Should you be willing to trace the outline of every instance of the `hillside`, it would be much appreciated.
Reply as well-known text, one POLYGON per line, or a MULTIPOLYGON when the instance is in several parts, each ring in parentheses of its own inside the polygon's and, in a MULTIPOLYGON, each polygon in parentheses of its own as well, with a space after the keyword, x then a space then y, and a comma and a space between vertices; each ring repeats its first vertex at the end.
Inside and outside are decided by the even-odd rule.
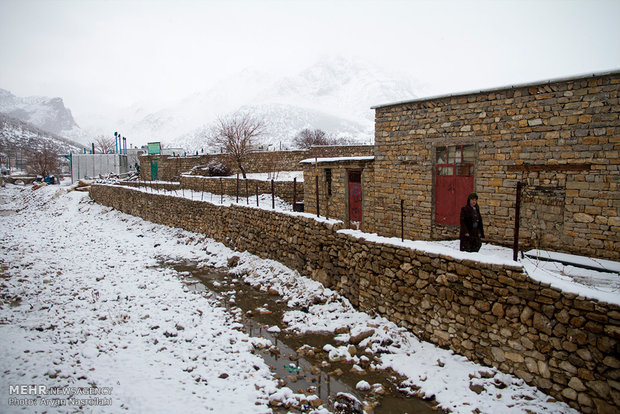
POLYGON ((6 115, 20 120, 33 125, 43 130, 51 133, 60 135, 65 132, 74 133, 79 127, 75 121, 70 110, 66 108, 62 99, 58 97, 52 98, 38 96, 26 97, 18 97, 6 90, 0 88, 0 112, 6 115))
POLYGON ((26 158, 27 154, 47 148, 51 149, 61 154, 67 154, 72 151, 77 152, 81 150, 82 146, 78 143, 69 140, 52 133, 43 130, 35 126, 4 114, 0 113, 0 154, 4 162, 6 162, 5 157, 16 158, 26 158))
POLYGON ((217 118, 241 110, 264 120, 267 134, 262 138, 262 144, 289 148, 295 135, 304 128, 320 128, 334 136, 365 143, 372 142, 374 135, 374 112, 369 108, 373 105, 416 97, 416 82, 404 75, 386 71, 369 62, 354 59, 332 58, 320 61, 293 75, 284 77, 253 70, 246 70, 221 81, 214 87, 205 91, 199 91, 179 101, 154 111, 149 111, 143 106, 137 105, 125 111, 125 115, 117 124, 125 135, 180 146, 192 151, 204 148, 204 134, 217 118))

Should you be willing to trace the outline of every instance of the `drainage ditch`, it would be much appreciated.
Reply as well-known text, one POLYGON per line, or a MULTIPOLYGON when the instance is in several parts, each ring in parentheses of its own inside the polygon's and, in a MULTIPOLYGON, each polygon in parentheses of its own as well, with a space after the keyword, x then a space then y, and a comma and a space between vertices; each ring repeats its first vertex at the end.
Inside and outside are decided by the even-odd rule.
MULTIPOLYGON (((189 290, 215 299, 228 309, 241 316, 239 321, 250 336, 268 339, 273 345, 256 350, 270 367, 281 387, 287 387, 296 392, 310 397, 307 401, 296 406, 279 406, 276 400, 272 404, 275 413, 294 412, 305 412, 322 405, 334 413, 434 413, 441 412, 434 402, 408 396, 399 390, 399 385, 404 379, 391 370, 368 370, 373 355, 366 355, 363 373, 352 372, 353 364, 342 361, 330 361, 323 346, 336 343, 334 333, 319 333, 301 334, 284 331, 274 333, 266 327, 284 326, 282 319, 285 310, 291 310, 280 296, 259 290, 221 269, 200 268, 194 263, 165 261, 163 264, 174 269, 189 290), (361 379, 371 385, 370 389, 362 391, 355 388, 361 379)), ((360 352, 352 348, 350 352, 360 352)))

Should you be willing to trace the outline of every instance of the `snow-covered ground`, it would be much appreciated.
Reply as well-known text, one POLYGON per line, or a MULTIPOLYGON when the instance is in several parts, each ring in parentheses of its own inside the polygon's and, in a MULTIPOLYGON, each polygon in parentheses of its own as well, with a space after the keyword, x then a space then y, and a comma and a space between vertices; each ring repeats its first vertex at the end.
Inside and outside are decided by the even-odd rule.
POLYGON ((197 262, 210 266, 225 266, 232 255, 241 258, 232 271, 250 283, 277 290, 292 305, 306 304, 309 312, 287 311, 282 331, 320 331, 350 328, 324 351, 356 360, 343 350, 349 337, 368 331, 369 336, 358 344, 376 352, 376 367, 389 366, 410 378, 407 384, 427 398, 433 394, 441 407, 457 412, 574 412, 566 405, 555 401, 522 381, 420 341, 416 337, 386 320, 355 311, 346 299, 280 264, 245 253, 237 253, 199 234, 150 223, 91 202, 86 193, 67 192, 67 187, 47 186, 33 192, 30 187, 8 185, 0 191, 1 252, 0 273, 0 412, 22 412, 21 407, 9 404, 11 398, 32 399, 39 405, 25 409, 29 412, 46 410, 41 404, 64 400, 69 396, 15 395, 15 385, 41 385, 71 392, 99 390, 99 395, 73 395, 82 401, 83 408, 61 407, 61 411, 124 412, 208 412, 251 413, 270 412, 268 401, 275 395, 292 395, 292 390, 278 390, 272 373, 260 357, 252 352, 254 343, 265 341, 245 335, 234 315, 209 298, 187 291, 174 270, 158 265, 160 259, 197 262))

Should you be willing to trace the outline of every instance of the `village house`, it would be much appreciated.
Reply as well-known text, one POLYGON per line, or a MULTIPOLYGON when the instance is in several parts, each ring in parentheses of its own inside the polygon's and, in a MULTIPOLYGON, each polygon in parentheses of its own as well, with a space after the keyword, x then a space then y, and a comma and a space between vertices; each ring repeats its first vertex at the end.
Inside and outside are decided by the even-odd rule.
POLYGON ((511 245, 514 238, 516 190, 518 181, 524 185, 521 202, 520 241, 523 248, 538 248, 617 260, 620 256, 620 106, 618 95, 620 88, 620 71, 407 101, 376 106, 374 153, 372 157, 318 158, 303 161, 306 211, 316 213, 318 193, 320 215, 341 219, 352 227, 381 235, 430 240, 458 238, 459 213, 469 193, 477 192, 485 225, 486 241, 497 244, 511 245))

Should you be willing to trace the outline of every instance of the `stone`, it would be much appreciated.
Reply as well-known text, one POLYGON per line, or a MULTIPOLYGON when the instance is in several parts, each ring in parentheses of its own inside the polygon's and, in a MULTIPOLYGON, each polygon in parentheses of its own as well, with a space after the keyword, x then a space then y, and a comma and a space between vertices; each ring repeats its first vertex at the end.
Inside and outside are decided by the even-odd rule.
POLYGON ((499 303, 497 302, 493 304, 492 311, 491 309, 492 314, 499 318, 502 318, 504 315, 504 307, 499 303))
POLYGON ((576 377, 572 377, 569 381, 568 386, 574 390, 578 392, 581 392, 586 390, 587 389, 580 379, 576 377))
POLYGON ((546 333, 544 334, 550 335, 552 332, 551 321, 545 316, 537 312, 535 312, 533 318, 533 326, 540 331, 546 333))
POLYGON ((494 348, 491 348, 491 353, 493 356, 494 360, 500 363, 505 361, 506 359, 506 357, 504 351, 501 349, 496 347, 492 347, 494 348))
POLYGON ((525 324, 525 323, 531 319, 534 313, 534 312, 531 308, 526 306, 521 313, 520 317, 520 321, 525 324))

